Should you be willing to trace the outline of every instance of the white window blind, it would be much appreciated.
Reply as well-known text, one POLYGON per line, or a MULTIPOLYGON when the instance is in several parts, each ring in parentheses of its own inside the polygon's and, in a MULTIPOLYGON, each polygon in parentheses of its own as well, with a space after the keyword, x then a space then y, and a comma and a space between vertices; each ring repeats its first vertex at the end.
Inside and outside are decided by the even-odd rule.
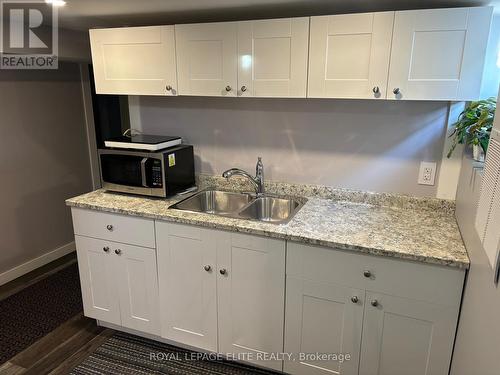
MULTIPOLYGON (((500 131, 493 129, 485 164, 483 179, 481 185, 481 191, 476 218, 476 228, 487 256, 492 267, 495 271, 497 270, 498 256, 500 245, 500 131)), ((497 125, 500 121, 496 120, 497 125)))

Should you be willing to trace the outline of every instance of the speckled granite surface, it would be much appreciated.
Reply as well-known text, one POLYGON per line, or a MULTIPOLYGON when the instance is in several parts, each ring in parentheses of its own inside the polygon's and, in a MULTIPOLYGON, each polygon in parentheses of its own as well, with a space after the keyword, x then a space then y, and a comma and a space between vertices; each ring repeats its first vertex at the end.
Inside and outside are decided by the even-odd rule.
MULTIPOLYGON (((386 194, 365 193, 304 185, 274 184, 269 184, 268 192, 307 196, 309 200, 288 224, 280 225, 222 217, 214 215, 167 209, 181 198, 159 199, 112 193, 99 190, 66 200, 67 205, 77 207, 196 225, 278 238, 375 255, 391 257, 464 269, 468 268, 469 260, 461 238, 453 212, 454 206, 453 202, 434 199, 416 198, 386 194)), ((202 177, 200 187, 217 186, 226 190, 250 190, 236 179, 229 185, 220 184, 217 178, 213 179, 202 177)))

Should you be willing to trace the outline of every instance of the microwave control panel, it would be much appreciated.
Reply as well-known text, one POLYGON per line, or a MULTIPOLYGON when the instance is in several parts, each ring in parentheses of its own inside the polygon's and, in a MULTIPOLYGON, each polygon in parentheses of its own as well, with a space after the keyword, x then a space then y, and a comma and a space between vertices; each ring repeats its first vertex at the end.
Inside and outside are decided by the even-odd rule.
POLYGON ((152 172, 151 177, 152 175, 152 187, 157 188, 161 188, 163 184, 162 181, 162 169, 161 160, 155 159, 153 159, 152 172))

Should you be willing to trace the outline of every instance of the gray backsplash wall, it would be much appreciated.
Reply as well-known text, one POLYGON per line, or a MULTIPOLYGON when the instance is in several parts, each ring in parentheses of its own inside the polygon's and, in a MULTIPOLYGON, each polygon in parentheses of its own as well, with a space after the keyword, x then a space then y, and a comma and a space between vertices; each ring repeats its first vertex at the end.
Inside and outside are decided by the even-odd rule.
POLYGON ((372 191, 405 193, 420 196, 436 196, 436 186, 425 186, 416 184, 420 160, 441 162, 448 110, 448 102, 405 102, 361 100, 219 98, 196 97, 134 97, 138 103, 140 122, 137 126, 147 133, 183 136, 184 141, 195 146, 196 172, 218 174, 231 167, 239 167, 253 172, 257 156, 263 156, 266 178, 278 181, 301 182, 372 191))

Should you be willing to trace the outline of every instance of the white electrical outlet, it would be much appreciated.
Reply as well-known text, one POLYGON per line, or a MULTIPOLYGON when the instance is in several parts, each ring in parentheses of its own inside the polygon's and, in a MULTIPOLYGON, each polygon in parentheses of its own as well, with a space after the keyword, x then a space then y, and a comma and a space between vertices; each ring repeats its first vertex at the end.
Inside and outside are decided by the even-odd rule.
POLYGON ((427 185, 435 185, 436 163, 434 162, 421 162, 420 167, 418 179, 418 184, 427 185))

